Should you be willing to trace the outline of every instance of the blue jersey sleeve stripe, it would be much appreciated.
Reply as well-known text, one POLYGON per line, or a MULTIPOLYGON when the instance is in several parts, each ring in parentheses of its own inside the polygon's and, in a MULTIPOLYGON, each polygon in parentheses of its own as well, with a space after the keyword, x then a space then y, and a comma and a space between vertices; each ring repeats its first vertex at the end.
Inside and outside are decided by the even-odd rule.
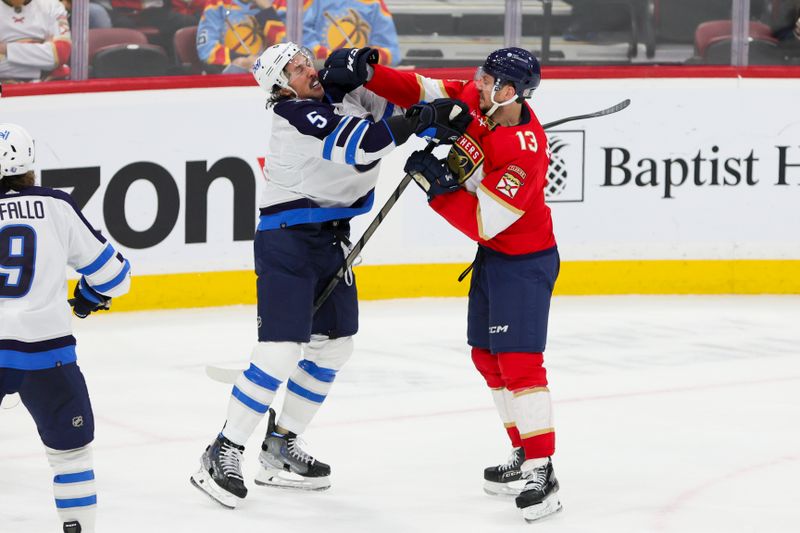
POLYGON ((243 404, 249 408, 261 414, 266 413, 269 407, 268 405, 260 403, 247 395, 238 388, 239 387, 234 386, 232 390, 231 395, 241 402, 243 404))
POLYGON ((392 116, 395 107, 393 103, 387 101, 385 109, 383 114, 381 118, 381 120, 385 120, 390 117, 392 116))
POLYGON ((93 274, 100 270, 114 255, 116 252, 112 246, 108 244, 97 258, 88 265, 77 270, 77 272, 85 276, 93 274))
POLYGON ((53 482, 59 484, 63 484, 76 483, 94 480, 95 479, 95 475, 93 470, 89 470, 81 472, 66 474, 60 474, 55 476, 53 482))
POLYGON ((330 383, 334 381, 336 376, 336 370, 322 367, 320 367, 314 362, 304 359, 297 365, 312 377, 319 381, 330 383))
POLYGON ((331 156, 333 148, 335 144, 336 138, 339 133, 344 126, 351 120, 351 117, 346 117, 340 121, 335 130, 325 138, 323 149, 323 159, 331 160, 331 156))
POLYGON ((356 153, 362 139, 370 123, 367 121, 363 121, 356 129, 351 136, 346 148, 345 157, 345 162, 353 166, 356 162, 356 153))
POLYGON ((56 498, 55 501, 56 506, 58 509, 62 509, 80 507, 84 507, 94 505, 96 505, 97 501, 96 495, 93 495, 85 497, 80 498, 60 499, 56 498))
POLYGON ((102 303, 102 300, 93 294, 92 290, 87 287, 83 278, 78 282, 78 289, 81 295, 86 299, 94 304, 98 304, 102 303))
POLYGON ((130 270, 130 264, 126 259, 124 265, 120 273, 111 280, 107 282, 93 287, 96 291, 102 294, 116 287, 122 283, 128 274, 130 270))
POLYGON ((316 403, 322 404, 326 397, 326 396, 315 393, 301 386, 292 380, 290 379, 287 383, 287 390, 295 394, 316 403))

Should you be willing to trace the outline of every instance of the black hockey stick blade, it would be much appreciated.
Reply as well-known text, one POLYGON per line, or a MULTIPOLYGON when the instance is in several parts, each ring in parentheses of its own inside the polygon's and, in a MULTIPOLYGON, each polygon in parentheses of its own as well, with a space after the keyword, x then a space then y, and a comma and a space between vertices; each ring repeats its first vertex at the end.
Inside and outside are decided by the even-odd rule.
POLYGON ((592 113, 568 117, 551 122, 543 125, 543 129, 548 129, 562 124, 568 122, 604 116, 616 113, 623 110, 629 106, 631 102, 631 99, 626 99, 617 104, 608 108, 592 113))

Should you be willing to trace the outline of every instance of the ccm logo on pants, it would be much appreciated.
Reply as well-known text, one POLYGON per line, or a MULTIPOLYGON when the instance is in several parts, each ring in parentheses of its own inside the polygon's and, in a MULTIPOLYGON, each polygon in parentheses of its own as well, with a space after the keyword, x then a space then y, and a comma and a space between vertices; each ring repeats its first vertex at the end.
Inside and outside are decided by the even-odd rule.
POLYGON ((496 326, 490 326, 489 328, 489 332, 490 334, 499 333, 504 333, 508 332, 509 326, 507 325, 500 325, 496 326))

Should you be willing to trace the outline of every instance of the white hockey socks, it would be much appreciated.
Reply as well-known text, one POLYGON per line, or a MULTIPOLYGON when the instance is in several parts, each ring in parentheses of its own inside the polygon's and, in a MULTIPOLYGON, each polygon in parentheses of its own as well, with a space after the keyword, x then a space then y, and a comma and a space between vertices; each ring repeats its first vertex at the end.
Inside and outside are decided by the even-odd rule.
POLYGON ((228 408, 226 423, 221 434, 237 445, 244 445, 269 408, 281 383, 287 378, 295 366, 300 355, 301 344, 291 342, 260 342, 254 347, 250 367, 237 378, 232 390, 228 408))
POLYGON ((82 533, 95 533, 96 508, 97 500, 91 445, 87 444, 83 447, 71 450, 57 450, 46 447, 46 455, 55 475, 53 482, 55 503, 59 517, 62 523, 76 521, 80 523, 82 533))
POLYGON ((353 352, 353 344, 352 337, 329 339, 324 336, 313 335, 311 341, 304 346, 304 358, 298 364, 288 381, 286 399, 277 424, 281 428, 297 434, 303 433, 329 393, 335 379, 337 371, 342 368, 353 352))
POLYGON ((550 393, 548 387, 534 387, 513 392, 513 412, 516 423, 527 457, 531 459, 551 456, 554 452, 554 428, 550 393))

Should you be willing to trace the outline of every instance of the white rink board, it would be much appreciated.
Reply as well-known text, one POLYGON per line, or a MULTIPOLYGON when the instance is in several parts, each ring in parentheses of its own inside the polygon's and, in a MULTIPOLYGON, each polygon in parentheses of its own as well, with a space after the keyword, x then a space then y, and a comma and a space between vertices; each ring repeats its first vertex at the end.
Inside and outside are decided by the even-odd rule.
MULTIPOLYGON (((599 110, 630 97, 632 107, 614 116, 566 124, 549 133, 552 141, 559 138, 566 171, 564 192, 550 199, 562 260, 713 259, 800 259, 797 237, 800 224, 800 124, 791 113, 800 89, 800 79, 719 79, 545 80, 533 99, 541 122, 599 110), (622 186, 624 172, 618 167, 627 153, 630 181, 622 186), (784 184, 779 184, 781 149, 785 165, 784 184), (667 189, 666 168, 671 168, 673 186, 667 189), (688 174, 684 183, 680 183, 683 163, 688 174)), ((206 241, 186 244, 186 162, 207 161, 207 167, 226 157, 245 161, 259 187, 263 178, 257 161, 266 151, 268 123, 263 94, 254 86, 4 98, 0 103, 0 119, 25 125, 37 140, 39 169, 51 170, 79 167, 99 167, 100 185, 83 210, 108 236, 103 210, 110 184, 122 167, 138 162, 153 162, 168 171, 177 195, 174 226, 166 226, 159 242, 137 249, 119 246, 136 267, 136 274, 152 274, 251 269, 252 243, 248 240, 233 241, 233 188, 228 180, 216 180, 210 188, 206 241)), ((468 262, 475 248, 427 208, 419 191, 409 189, 366 249, 365 265, 468 262)), ((157 218, 156 187, 141 178, 128 187, 124 202, 125 220, 133 231, 146 231, 157 218)), ((424 145, 418 140, 393 152, 383 161, 376 205, 380 205, 401 178, 403 162, 412 149, 424 145)), ((368 214, 353 224, 356 237, 373 216, 368 214)))

